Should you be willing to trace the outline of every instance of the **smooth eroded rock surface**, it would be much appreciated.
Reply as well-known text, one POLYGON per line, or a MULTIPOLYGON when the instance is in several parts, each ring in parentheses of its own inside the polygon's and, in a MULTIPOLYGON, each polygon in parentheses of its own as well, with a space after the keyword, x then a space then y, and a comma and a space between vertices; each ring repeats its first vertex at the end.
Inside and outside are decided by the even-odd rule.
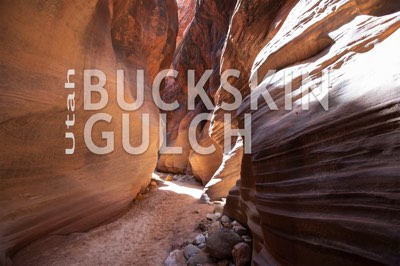
MULTIPOLYGON (((398 194, 399 180, 400 108, 400 58, 394 55, 400 45, 400 7, 397 1, 331 1, 283 1, 276 10, 263 17, 265 22, 253 20, 249 25, 259 25, 261 35, 266 36, 264 45, 252 55, 252 76, 258 75, 260 81, 253 94, 268 92, 274 100, 279 110, 275 110, 260 98, 258 110, 250 110, 251 97, 247 97, 237 114, 239 125, 243 125, 243 113, 252 113, 252 154, 243 156, 241 178, 228 197, 225 212, 249 226, 254 237, 253 263, 260 265, 286 264, 309 265, 325 264, 334 265, 342 264, 351 265, 379 264, 396 265, 400 262, 399 251, 400 204, 398 194), (285 88, 292 79, 292 110, 285 111, 285 88), (328 90, 318 93, 313 84, 320 86, 324 80, 321 74, 325 71, 330 71, 328 90), (329 97, 329 111, 325 110, 319 102, 304 88, 309 88, 321 99, 329 97), (275 80, 260 82, 269 70, 278 70, 275 80), (304 110, 301 105, 310 97, 309 110, 304 110), (301 71, 309 73, 309 77, 301 77, 301 71), (268 27, 261 27, 261 23, 267 23, 268 27)), ((230 31, 243 25, 242 16, 239 11, 234 14, 230 31)), ((246 9, 246 1, 241 1, 236 10, 246 9)), ((244 96, 248 96, 249 86, 245 85, 241 90, 244 96)), ((264 5, 274 1, 254 1, 264 5)), ((224 56, 228 57, 232 55, 225 50, 224 56)), ((241 35, 246 35, 245 31, 239 31, 241 35)))
MULTIPOLYGON (((177 78, 167 78, 161 92, 164 101, 169 102, 178 101, 180 108, 174 111, 167 112, 167 140, 168 146, 175 146, 182 147, 182 154, 161 154, 157 166, 158 171, 193 174, 205 184, 209 181, 222 162, 222 151, 217 145, 215 152, 206 156, 194 152, 190 145, 188 137, 190 124, 194 117, 201 113, 209 113, 213 110, 208 110, 202 99, 195 99, 195 110, 188 110, 188 70, 194 71, 196 85, 206 70, 210 70, 210 76, 204 84, 204 89, 212 104, 214 100, 214 95, 220 84, 220 63, 221 55, 235 1, 211 1, 197 1, 194 18, 186 30, 182 40, 175 53, 172 68, 180 73, 177 78)), ((208 136, 209 123, 203 122, 197 129, 196 135, 200 145, 207 146, 215 142, 208 136)))
POLYGON ((176 43, 177 47, 180 44, 183 38, 185 33, 193 18, 195 13, 196 1, 197 0, 177 0, 178 10, 179 29, 177 38, 176 43))
POLYGON ((241 139, 238 139, 236 144, 233 148, 228 154, 223 157, 223 160, 217 171, 215 172, 210 181, 206 184, 205 189, 206 193, 212 201, 216 200, 220 200, 222 198, 226 198, 228 194, 230 189, 235 186, 236 182, 240 179, 241 169, 241 163, 243 155, 243 144, 241 139))
POLYGON ((114 1, 5 1, 0 4, 1 43, 0 56, 0 113, 0 143, 2 150, 0 157, 0 222, 0 238, 1 260, 32 241, 49 234, 66 234, 77 231, 83 231, 107 221, 126 209, 138 193, 147 186, 157 161, 158 141, 158 111, 151 99, 150 83, 155 74, 160 69, 169 67, 175 47, 175 39, 178 31, 176 2, 171 0, 161 1, 146 0, 114 1), (125 69, 125 99, 131 103, 136 97, 136 69, 145 69, 145 101, 141 109, 129 113, 131 128, 131 145, 138 146, 141 142, 141 113, 148 113, 152 122, 150 129, 150 147, 145 153, 135 156, 124 152, 121 141, 122 110, 116 104, 116 69, 125 69), (107 78, 106 90, 109 96, 108 105, 100 111, 83 111, 83 69, 98 69, 104 72, 107 78), (103 122, 96 124, 92 135, 95 143, 101 147, 105 142, 101 137, 101 131, 114 131, 114 152, 104 156, 95 155, 87 149, 83 137, 84 123, 96 112, 102 112, 113 116, 110 124, 103 122), (67 109, 67 93, 75 93, 76 108, 75 112, 76 124, 68 130, 65 123, 68 114, 73 116, 67 109), (75 133, 76 143, 75 154, 67 156, 64 150, 72 146, 72 141, 64 139, 67 131, 75 133), (75 83, 75 89, 64 89, 68 69, 75 69, 76 75, 69 80, 75 83))

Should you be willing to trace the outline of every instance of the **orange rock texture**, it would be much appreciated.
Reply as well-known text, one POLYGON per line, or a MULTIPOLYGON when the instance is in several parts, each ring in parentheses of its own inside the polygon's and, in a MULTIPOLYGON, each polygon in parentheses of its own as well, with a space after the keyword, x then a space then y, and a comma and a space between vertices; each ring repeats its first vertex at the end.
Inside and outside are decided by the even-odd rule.
MULTIPOLYGON (((163 99, 167 102, 172 102, 176 100, 180 103, 180 108, 174 111, 167 112, 167 141, 169 146, 183 147, 183 154, 161 154, 157 166, 158 170, 166 172, 181 173, 188 173, 193 174, 205 184, 209 181, 222 162, 222 150, 217 145, 215 153, 206 156, 195 153, 190 146, 188 138, 190 123, 197 114, 210 112, 201 100, 197 101, 195 110, 188 111, 187 105, 188 95, 188 70, 195 70, 196 84, 207 69, 213 70, 211 76, 204 87, 211 101, 214 102, 214 95, 219 86, 221 53, 225 40, 229 25, 230 17, 234 8, 235 1, 212 1, 197 1, 195 16, 186 31, 182 41, 178 47, 173 60, 172 68, 179 72, 178 78, 170 78, 166 79, 162 92, 163 99)), ((207 146, 215 143, 210 138, 208 133, 209 123, 205 123, 197 129, 197 135, 199 142, 202 146, 207 146)))
POLYGON ((179 29, 177 38, 176 43, 177 47, 180 44, 186 32, 186 30, 191 23, 191 22, 194 17, 196 4, 196 0, 177 0, 178 11, 179 29))
POLYGON ((159 70, 169 67, 173 56, 178 29, 177 6, 174 0, 159 1, 151 0, 108 1, 104 0, 72 1, 17 1, 0 2, 1 45, 0 54, 1 67, 0 102, 0 143, 2 151, 0 157, 0 237, 1 261, 28 243, 45 235, 54 234, 65 234, 89 229, 106 221, 125 210, 139 192, 147 186, 157 162, 158 140, 158 110, 151 98, 151 81, 159 70), (110 124, 103 122, 95 126, 97 130, 93 131, 94 142, 104 146, 101 131, 113 131, 115 146, 113 153, 102 156, 91 153, 85 146, 83 136, 84 124, 95 112, 83 111, 83 70, 94 68, 103 71, 107 78, 106 90, 109 96, 109 104, 101 111, 114 117, 110 124), (152 122, 150 130, 150 148, 142 155, 130 155, 123 150, 121 142, 121 113, 127 113, 116 104, 116 69, 125 69, 125 100, 131 103, 136 97, 136 69, 145 69, 145 101, 141 109, 129 113, 131 126, 130 134, 132 147, 140 144, 141 113, 148 113, 152 122), (75 83, 76 123, 70 130, 76 134, 75 155, 65 155, 65 147, 72 145, 65 137, 66 127, 65 122, 67 115, 67 91, 64 87, 68 69, 75 69, 76 75, 69 80, 75 83))

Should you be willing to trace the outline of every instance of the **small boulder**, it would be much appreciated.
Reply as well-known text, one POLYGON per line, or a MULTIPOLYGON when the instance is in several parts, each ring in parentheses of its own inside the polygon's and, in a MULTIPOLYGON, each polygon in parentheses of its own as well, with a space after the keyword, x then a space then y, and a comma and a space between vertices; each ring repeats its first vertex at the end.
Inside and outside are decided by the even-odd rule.
POLYGON ((231 224, 233 226, 242 226, 243 227, 238 221, 234 220, 231 224))
POLYGON ((186 246, 185 246, 183 251, 184 255, 184 256, 186 259, 190 259, 193 256, 199 253, 200 251, 200 249, 194 245, 190 244, 186 246))
POLYGON ((197 229, 198 229, 202 231, 208 230, 207 229, 208 225, 208 221, 206 220, 201 220, 198 222, 197 229))
POLYGON ((232 251, 232 255, 235 266, 245 266, 250 264, 251 260, 251 255, 252 251, 250 246, 245 243, 239 243, 235 245, 232 251))
POLYGON ((139 193, 135 196, 137 197, 133 200, 136 201, 140 201, 144 199, 144 197, 142 193, 139 193))
POLYGON ((210 203, 210 199, 208 195, 205 193, 203 193, 200 198, 200 202, 205 203, 210 203))
POLYGON ((232 250, 234 246, 242 241, 241 237, 233 231, 226 229, 222 229, 214 233, 209 236, 206 242, 206 250, 214 257, 218 259, 225 259, 230 258, 232 254, 232 250))

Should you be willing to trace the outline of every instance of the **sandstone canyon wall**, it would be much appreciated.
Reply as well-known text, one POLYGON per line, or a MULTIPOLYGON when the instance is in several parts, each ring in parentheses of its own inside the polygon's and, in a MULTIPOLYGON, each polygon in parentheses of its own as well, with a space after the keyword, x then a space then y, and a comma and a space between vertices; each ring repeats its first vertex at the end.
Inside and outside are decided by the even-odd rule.
POLYGON ((179 28, 178 35, 176 41, 176 45, 179 46, 186 32, 186 31, 191 23, 195 13, 196 7, 196 1, 194 0, 177 0, 178 14, 179 28))
MULTIPOLYGON (((166 172, 179 173, 188 173, 193 174, 205 184, 209 181, 222 162, 223 155, 219 145, 213 154, 209 155, 201 155, 194 152, 190 146, 188 135, 190 123, 197 114, 204 113, 209 113, 202 99, 196 100, 195 110, 188 110, 188 70, 194 70, 195 74, 195 82, 197 83, 202 75, 207 70, 212 70, 211 76, 205 84, 204 88, 211 102, 214 103, 214 95, 220 84, 220 65, 221 53, 225 40, 229 25, 231 15, 236 1, 197 1, 194 18, 186 30, 182 41, 178 47, 173 60, 172 69, 177 70, 180 75, 176 78, 168 78, 165 82, 162 93, 164 101, 169 102, 178 101, 180 105, 179 109, 173 111, 167 112, 167 141, 169 146, 183 147, 183 154, 161 154, 157 166, 158 170, 166 172)), ((198 130, 198 137, 200 145, 207 146, 213 143, 208 133, 210 123, 204 123, 198 130)), ((184 20, 180 26, 186 27, 184 20)))
MULTIPOLYGON (((252 114, 252 153, 244 155, 242 162, 241 179, 230 193, 227 200, 226 213, 249 226, 254 236, 253 265, 381 265, 398 265, 400 261, 400 200, 399 196, 400 120, 400 60, 397 50, 400 45, 400 5, 398 1, 358 1, 338 0, 316 1, 239 1, 236 6, 222 58, 227 68, 235 65, 248 71, 247 80, 238 86, 243 96, 247 97, 236 114, 238 125, 242 127, 244 113, 252 114), (303 91, 308 88, 315 93, 324 82, 323 71, 330 71, 328 90, 319 94, 318 99, 329 98, 329 111, 325 110, 317 100, 310 101, 309 110, 303 110, 302 103, 311 94, 303 91), (249 80, 258 74, 260 83, 251 94, 269 93, 274 100, 279 110, 259 99, 258 110, 251 110, 251 102, 249 80), (292 110, 285 111, 285 89, 291 83, 292 110), (277 79, 261 81, 268 71, 277 70, 277 79), (254 16, 256 10, 264 10, 263 15, 254 16), (309 77, 302 77, 301 72, 309 72, 309 77), (247 63, 242 58, 251 58, 247 63)), ((213 139, 219 143, 221 109, 218 101, 214 116, 213 139)), ((232 97, 226 92, 219 90, 221 97, 232 97)))
MULTIPOLYGON (((400 166, 400 56, 400 3, 396 0, 276 0, 202 1, 172 0, 88 1, 84 2, 0 1, 1 41, 0 108, 1 112, 0 229, 2 260, 26 244, 44 235, 69 233, 88 229, 109 219, 125 209, 139 191, 147 185, 154 167, 164 172, 193 174, 206 185, 206 191, 213 201, 228 195, 225 213, 251 228, 254 240, 253 265, 396 265, 400 264, 400 166), (177 78, 167 78, 163 83, 161 94, 165 102, 179 101, 180 108, 167 113, 167 144, 184 148, 182 155, 158 154, 158 123, 150 123, 151 147, 145 154, 135 156, 124 153, 121 142, 121 110, 115 101, 116 69, 125 69, 126 101, 136 100, 136 69, 145 69, 145 105, 140 109, 130 113, 132 145, 140 144, 141 113, 149 113, 153 122, 158 119, 159 110, 151 100, 150 86, 157 72, 168 68, 180 71, 177 78), (115 131, 115 151, 107 156, 97 156, 87 150, 82 135, 84 123, 94 112, 83 111, 82 69, 97 68, 105 72, 110 103, 101 111, 113 115, 112 123, 98 125, 100 131, 115 131), (72 79, 76 84, 76 155, 65 157, 66 107, 66 71, 72 67, 77 73, 72 79), (194 69, 197 82, 206 69, 212 69, 211 77, 204 87, 215 108, 210 112, 202 99, 196 99, 196 110, 187 111, 188 88, 187 72, 194 69), (234 116, 231 125, 224 124, 222 102, 233 102, 234 96, 221 87, 221 73, 228 69, 240 70, 240 78, 228 78, 229 83, 238 89, 244 100, 239 109, 228 112, 234 116), (243 154, 244 138, 231 138, 232 149, 224 155, 223 127, 244 128, 244 114, 252 114, 251 154, 243 154), (210 114, 211 122, 202 123, 196 134, 201 145, 215 144, 217 150, 209 156, 197 154, 190 148, 187 135, 193 116, 204 112, 210 114), (274 99, 277 109, 260 96, 268 94, 274 99), (329 71, 328 90, 319 92, 317 86, 323 86, 329 71), (325 110, 315 96, 320 100, 328 98, 329 110, 325 110), (268 79, 269 70, 276 70, 275 79, 268 79), (306 111, 303 105, 306 99, 312 99, 306 111), (250 107, 255 100, 259 105, 255 111, 250 107), (258 86, 249 85, 258 76, 258 86), (292 108, 284 109, 287 101, 292 108), (180 22, 178 32, 178 5, 180 22)), ((96 143, 104 143, 99 131, 92 135, 96 143)))
POLYGON ((157 160, 158 142, 158 108, 152 103, 150 86, 155 74, 161 69, 169 68, 175 48, 175 42, 178 30, 177 7, 175 0, 149 0, 109 1, 105 0, 75 1, 18 1, 0 1, 1 49, 0 98, 0 143, 1 147, 0 164, 0 235, 1 261, 26 244, 42 236, 52 234, 64 234, 85 230, 104 222, 126 209, 138 193, 148 185, 157 160), (106 89, 109 95, 109 104, 100 111, 112 116, 111 124, 99 123, 93 133, 94 142, 98 145, 105 145, 101 131, 114 131, 115 148, 111 154, 101 156, 93 154, 86 148, 83 138, 84 123, 96 112, 83 111, 83 70, 93 68, 103 71, 107 78, 106 89), (121 114, 127 112, 118 107, 116 100, 116 69, 125 69, 125 97, 127 102, 132 102, 136 97, 136 69, 145 69, 145 104, 137 111, 129 112, 131 128, 130 133, 132 147, 141 144, 141 113, 150 113, 150 148, 143 155, 130 155, 123 150, 121 143, 121 114), (70 82, 75 82, 76 124, 67 130, 65 122, 67 115, 72 115, 67 109, 67 91, 64 87, 68 69, 75 69, 76 75, 71 77, 70 82), (67 131, 72 131, 76 138, 75 154, 67 156, 64 152, 72 143, 64 138, 67 131))

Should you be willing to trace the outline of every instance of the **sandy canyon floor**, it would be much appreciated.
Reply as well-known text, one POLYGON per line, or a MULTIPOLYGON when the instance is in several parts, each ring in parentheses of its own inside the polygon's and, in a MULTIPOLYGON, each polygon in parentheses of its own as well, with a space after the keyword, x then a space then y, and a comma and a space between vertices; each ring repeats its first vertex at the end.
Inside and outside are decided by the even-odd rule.
POLYGON ((36 242, 18 252, 12 261, 17 265, 142 265, 162 265, 169 253, 183 244, 185 240, 191 239, 197 235, 196 227, 208 212, 212 212, 213 207, 199 201, 203 188, 193 180, 165 181, 156 177, 158 187, 143 195, 141 199, 134 202, 127 213, 112 222, 83 233, 76 233, 66 236, 52 236, 36 242))

